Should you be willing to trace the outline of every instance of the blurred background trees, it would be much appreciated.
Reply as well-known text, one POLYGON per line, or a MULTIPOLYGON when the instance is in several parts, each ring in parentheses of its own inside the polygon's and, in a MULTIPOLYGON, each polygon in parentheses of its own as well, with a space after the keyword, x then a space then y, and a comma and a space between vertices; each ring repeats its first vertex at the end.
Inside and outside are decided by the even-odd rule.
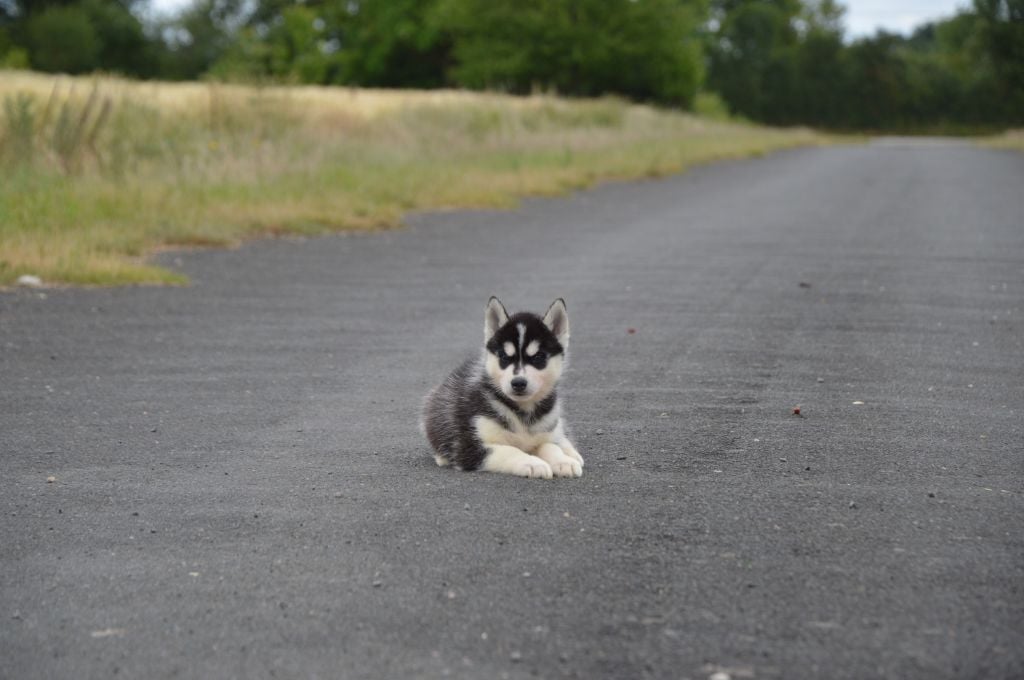
POLYGON ((443 0, 432 19, 450 36, 451 52, 447 76, 454 85, 471 88, 498 88, 521 94, 537 89, 590 97, 613 92, 640 101, 651 101, 668 105, 691 106, 700 83, 703 70, 699 30, 706 8, 697 0, 580 0, 553 2, 546 0, 520 0, 516 2, 495 2, 491 0, 443 0))
POLYGON ((155 42, 146 35, 142 22, 134 11, 140 0, 0 0, 0 64, 12 67, 30 67, 38 70, 76 74, 99 70, 116 71, 138 77, 152 77, 158 74, 155 42))
POLYGON ((724 97, 732 111, 755 120, 777 124, 803 123, 835 128, 956 131, 1024 123, 1024 0, 976 0, 973 7, 945 20, 920 26, 909 37, 883 32, 847 43, 843 41, 842 7, 832 0, 805 1, 785 0, 715 0, 707 46, 710 67, 707 87, 724 97))
POLYGON ((0 0, 0 66, 77 74, 103 70, 140 78, 232 80, 416 88, 461 87, 523 93, 540 90, 575 96, 617 95, 666 106, 689 108, 700 90, 716 93, 733 114, 765 123, 847 129, 958 132, 1024 124, 1024 0, 977 0, 950 18, 920 26, 909 36, 882 32, 850 41, 844 34, 842 4, 829 0, 193 0, 171 18, 156 17, 148 0, 0 0))

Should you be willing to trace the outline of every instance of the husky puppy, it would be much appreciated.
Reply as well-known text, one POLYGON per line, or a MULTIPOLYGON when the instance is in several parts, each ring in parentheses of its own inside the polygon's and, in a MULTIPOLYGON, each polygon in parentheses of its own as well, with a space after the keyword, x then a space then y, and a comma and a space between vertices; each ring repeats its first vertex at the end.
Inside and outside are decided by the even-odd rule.
POLYGON ((569 334, 569 323, 564 301, 557 298, 543 317, 527 312, 510 315, 497 297, 491 297, 485 311, 484 348, 480 356, 466 361, 427 396, 423 416, 423 429, 434 451, 437 464, 463 470, 481 470, 535 478, 578 477, 582 474, 583 459, 567 437, 555 388, 565 365, 569 334))

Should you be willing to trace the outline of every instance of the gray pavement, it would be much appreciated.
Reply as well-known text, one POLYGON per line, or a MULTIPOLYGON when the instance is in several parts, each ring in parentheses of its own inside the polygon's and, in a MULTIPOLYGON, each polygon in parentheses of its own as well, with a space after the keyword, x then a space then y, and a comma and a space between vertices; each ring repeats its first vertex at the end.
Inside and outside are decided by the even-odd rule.
POLYGON ((1024 155, 951 144, 906 144, 891 140, 883 144, 804 150, 702 168, 662 181, 610 185, 506 212, 455 212, 411 216, 408 229, 382 234, 255 242, 237 250, 166 254, 161 260, 193 277, 191 288, 17 291, 0 295, 0 678, 710 678, 1015 678, 1024 670, 1024 155), (582 479, 542 481, 439 470, 416 429, 421 396, 481 342, 483 306, 492 293, 512 307, 542 310, 556 296, 566 297, 573 329, 566 409, 586 466, 582 479))

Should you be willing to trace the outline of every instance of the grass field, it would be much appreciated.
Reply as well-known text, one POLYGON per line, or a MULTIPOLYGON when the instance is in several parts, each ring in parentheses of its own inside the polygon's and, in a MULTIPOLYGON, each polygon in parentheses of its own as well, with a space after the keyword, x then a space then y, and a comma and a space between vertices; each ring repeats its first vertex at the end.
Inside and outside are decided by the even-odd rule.
POLYGON ((382 91, 313 87, 250 87, 193 83, 142 83, 110 78, 69 78, 0 70, 0 286, 12 284, 21 274, 35 274, 48 283, 90 285, 186 283, 180 275, 147 263, 146 256, 162 248, 229 246, 251 237, 395 227, 407 211, 451 207, 506 207, 522 196, 560 193, 607 180, 659 176, 712 160, 761 154, 785 147, 821 143, 827 138, 805 129, 780 130, 638 106, 613 99, 567 100, 544 95, 525 98, 450 91, 382 91))
POLYGON ((1020 129, 1016 130, 1009 130, 998 136, 984 138, 981 142, 986 147, 1015 150, 1024 152, 1024 130, 1020 129))

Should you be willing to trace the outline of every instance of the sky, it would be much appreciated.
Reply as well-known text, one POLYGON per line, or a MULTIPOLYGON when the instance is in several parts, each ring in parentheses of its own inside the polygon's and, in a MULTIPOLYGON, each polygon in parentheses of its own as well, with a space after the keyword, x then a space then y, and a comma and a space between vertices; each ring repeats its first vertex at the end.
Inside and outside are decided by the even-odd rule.
MULTIPOLYGON (((950 16, 959 8, 970 4, 970 0, 839 0, 847 9, 845 20, 847 38, 854 38, 872 34, 879 28, 884 28, 890 32, 907 34, 917 26, 929 20, 950 16)), ((152 0, 154 6, 159 12, 171 11, 189 2, 189 0, 152 0)))
POLYGON ((908 34, 917 26, 930 20, 951 16, 959 9, 970 5, 970 0, 839 0, 846 7, 845 22, 847 36, 855 38, 875 33, 877 28, 884 28, 890 32, 908 34))

